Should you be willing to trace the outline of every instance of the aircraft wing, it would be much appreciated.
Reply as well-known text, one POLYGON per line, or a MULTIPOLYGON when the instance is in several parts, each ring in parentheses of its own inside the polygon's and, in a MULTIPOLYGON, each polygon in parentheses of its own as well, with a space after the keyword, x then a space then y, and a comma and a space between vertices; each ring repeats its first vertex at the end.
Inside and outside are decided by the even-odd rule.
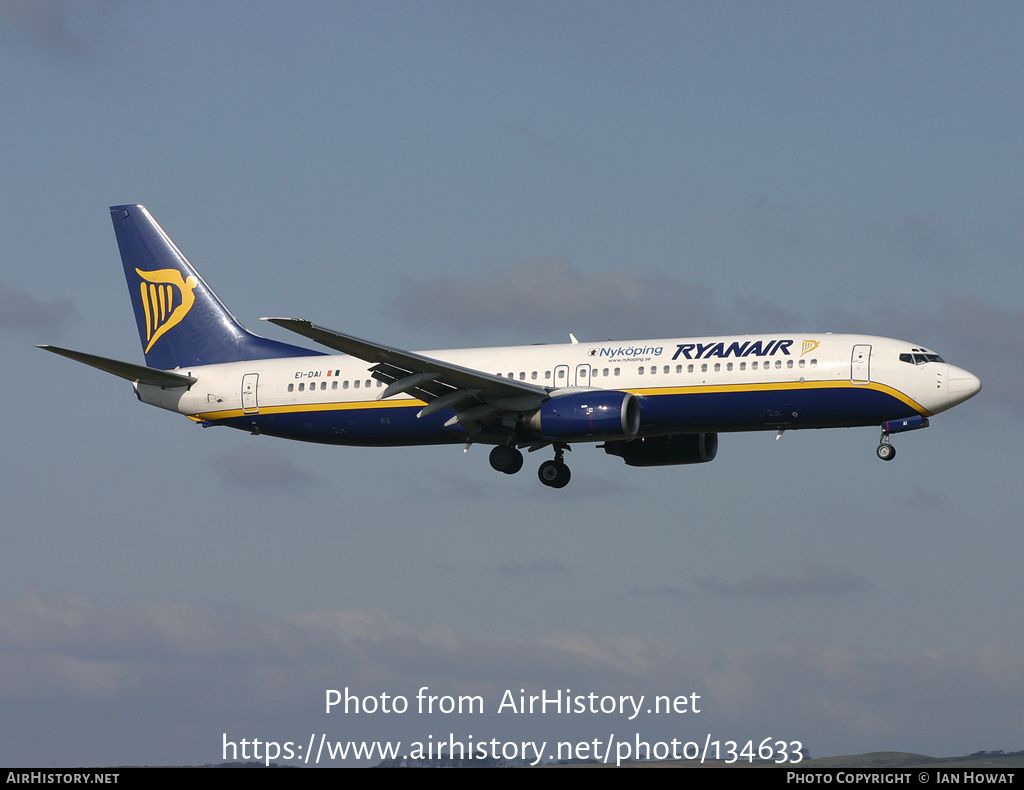
POLYGON ((268 321, 304 336, 326 346, 374 364, 371 369, 373 377, 388 385, 380 395, 381 400, 402 392, 428 403, 417 415, 423 417, 446 408, 452 408, 457 414, 447 424, 459 424, 472 432, 501 420, 502 415, 516 413, 536 408, 550 396, 544 387, 467 368, 412 352, 365 340, 317 326, 306 320, 289 318, 263 318, 268 321))
POLYGON ((187 387, 196 382, 196 378, 181 374, 84 353, 49 345, 39 345, 37 347, 82 363, 131 381, 166 388, 187 387))

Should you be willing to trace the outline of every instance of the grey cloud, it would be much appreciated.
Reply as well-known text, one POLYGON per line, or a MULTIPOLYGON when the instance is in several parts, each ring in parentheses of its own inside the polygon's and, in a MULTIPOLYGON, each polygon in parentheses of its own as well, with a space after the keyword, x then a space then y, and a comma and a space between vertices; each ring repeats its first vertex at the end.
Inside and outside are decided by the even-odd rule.
POLYGON ((949 500, 942 492, 927 488, 919 483, 915 483, 908 489, 900 491, 892 496, 892 502, 912 508, 935 508, 946 504, 949 500))
POLYGON ((263 447, 242 453, 223 455, 211 462, 213 469, 228 486, 256 491, 275 491, 298 492, 312 486, 320 485, 320 481, 297 466, 290 457, 274 448, 263 447))
POLYGON ((813 595, 839 595, 871 589, 871 584, 859 574, 842 569, 830 569, 808 564, 799 571, 786 576, 770 576, 761 574, 735 582, 726 582, 715 576, 702 577, 695 581, 696 586, 703 592, 713 595, 727 597, 761 597, 768 598, 813 595))
POLYGON ((569 568, 556 560, 550 559, 541 561, 535 561, 524 563, 504 563, 495 571, 499 575, 514 578, 535 578, 552 575, 566 575, 572 573, 569 568))
POLYGON ((0 280, 0 330, 11 331, 29 331, 47 334, 59 335, 68 323, 76 317, 73 302, 69 299, 62 299, 45 302, 28 292, 11 286, 0 280))
POLYGON ((627 272, 582 274, 565 257, 520 263, 501 270, 491 269, 475 277, 444 276, 424 281, 403 278, 391 300, 395 315, 412 326, 440 325, 460 333, 477 333, 498 328, 529 328, 537 340, 554 334, 561 343, 570 331, 583 339, 654 337, 691 332, 724 331, 724 325, 710 289, 698 283, 688 283, 660 273, 639 275, 627 272))
POLYGON ((562 343, 571 330, 582 340, 620 339, 755 332, 796 331, 806 328, 809 321, 828 331, 882 335, 925 344, 981 377, 985 385, 984 397, 1024 413, 1024 370, 1005 361, 1024 358, 1024 311, 996 307, 977 299, 949 298, 929 306, 912 306, 888 300, 859 315, 838 307, 818 306, 819 316, 798 316, 783 306, 755 296, 721 296, 703 283, 691 283, 661 273, 639 274, 624 272, 590 274, 579 272, 567 258, 537 260, 468 277, 447 276, 424 281, 402 280, 391 300, 396 317, 414 326, 440 326, 468 342, 496 328, 530 332, 529 340, 550 339, 562 343))
POLYGON ((879 308, 879 323, 888 327, 891 334, 912 342, 922 342, 941 354, 947 361, 965 368, 980 377, 985 387, 979 398, 999 403, 1018 413, 1024 408, 1024 369, 1019 365, 1010 363, 1024 358, 1024 310, 1001 308, 970 298, 949 298, 931 308, 908 308, 888 302, 879 308))
POLYGON ((124 3, 120 0, 1 0, 0 5, 0 16, 7 24, 8 29, 25 41, 60 57, 77 57, 94 51, 104 39, 115 10, 124 3))
POLYGON ((634 596, 656 598, 685 598, 689 594, 681 588, 669 585, 660 585, 662 586, 646 587, 634 586, 629 591, 629 595, 634 596))
MULTIPOLYGON (((105 607, 86 601, 32 594, 0 602, 0 659, 5 671, 0 696, 8 726, 0 756, 7 762, 72 764, 73 759, 202 762, 217 750, 225 729, 278 731, 329 726, 334 738, 420 737, 434 727, 525 733, 544 738, 589 738, 593 727, 607 733, 608 717, 544 716, 525 720, 493 715, 504 690, 571 688, 582 693, 701 694, 701 727, 803 739, 818 755, 870 750, 882 742, 901 749, 955 754, 956 745, 1001 747, 1024 738, 1019 712, 1024 702, 1024 654, 999 643, 956 653, 941 649, 877 654, 849 644, 788 637, 771 646, 709 651, 662 636, 557 632, 524 639, 468 640, 449 624, 413 627, 379 610, 335 609, 285 616, 177 600, 147 600, 105 607), (352 716, 323 717, 324 689, 349 688, 360 694, 414 694, 424 684, 435 693, 482 695, 489 714, 435 719, 417 715, 371 719, 352 716), (184 752, 170 748, 185 731, 184 752)), ((679 721, 651 716, 641 722, 651 739, 678 734, 679 721)))

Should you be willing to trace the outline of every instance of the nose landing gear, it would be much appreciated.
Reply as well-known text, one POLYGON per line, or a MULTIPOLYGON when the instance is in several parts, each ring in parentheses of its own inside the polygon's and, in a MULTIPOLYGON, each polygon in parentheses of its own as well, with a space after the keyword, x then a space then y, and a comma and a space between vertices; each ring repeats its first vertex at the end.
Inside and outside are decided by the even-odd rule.
POLYGON ((885 461, 889 461, 895 458, 896 454, 896 448, 890 443, 888 434, 883 433, 880 443, 876 449, 876 454, 878 458, 885 461))
POLYGON ((896 457, 896 448, 890 444, 890 434, 916 430, 928 427, 929 423, 927 418, 919 415, 885 422, 881 427, 880 443, 876 449, 876 455, 882 460, 889 461, 896 457))

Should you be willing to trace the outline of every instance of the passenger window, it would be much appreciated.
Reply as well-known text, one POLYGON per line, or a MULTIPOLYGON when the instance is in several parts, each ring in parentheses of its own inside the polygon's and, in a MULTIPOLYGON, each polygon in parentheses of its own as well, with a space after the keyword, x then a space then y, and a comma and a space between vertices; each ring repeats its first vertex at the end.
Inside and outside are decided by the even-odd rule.
POLYGON ((781 360, 776 360, 775 364, 775 368, 777 369, 781 369, 782 365, 782 364, 781 360))
POLYGON ((640 366, 638 369, 638 373, 641 375, 645 374, 644 373, 644 366, 640 366))
POLYGON ((287 389, 288 392, 293 392, 294 390, 294 383, 289 383, 287 389))
POLYGON ((739 370, 743 371, 746 370, 746 362, 740 362, 739 365, 739 370))
POLYGON ((786 367, 791 370, 794 366, 794 360, 790 359, 786 361, 786 367))
POLYGON ((350 384, 349 380, 345 380, 343 383, 342 388, 347 390, 349 388, 349 384, 350 384))
POLYGON ((359 380, 355 380, 353 383, 354 388, 360 388, 360 382, 359 380))
POLYGON ((726 367, 727 371, 732 371, 733 369, 733 364, 732 362, 728 362, 726 367))
POLYGON ((614 374, 615 376, 619 376, 620 374, 620 367, 619 369, 618 367, 614 369, 614 374))
POLYGON ((694 366, 692 363, 687 365, 687 372, 689 373, 693 373, 694 371, 694 366))
POLYGON ((531 380, 537 380, 538 376, 538 372, 536 371, 532 371, 531 374, 531 380))
POLYGON ((707 363, 702 363, 701 368, 701 372, 707 372, 708 368, 707 363))
POLYGON ((816 368, 818 364, 818 360, 816 359, 812 359, 810 363, 810 367, 815 368, 816 368))

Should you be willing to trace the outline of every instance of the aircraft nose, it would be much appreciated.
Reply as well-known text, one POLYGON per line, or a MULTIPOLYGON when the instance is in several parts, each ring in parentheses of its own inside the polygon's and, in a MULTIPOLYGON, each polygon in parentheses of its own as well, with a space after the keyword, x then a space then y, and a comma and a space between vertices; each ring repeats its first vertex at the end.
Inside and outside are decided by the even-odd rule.
POLYGON ((976 395, 982 389, 982 383, 978 377, 963 369, 951 365, 948 376, 948 393, 951 405, 956 405, 976 395))

